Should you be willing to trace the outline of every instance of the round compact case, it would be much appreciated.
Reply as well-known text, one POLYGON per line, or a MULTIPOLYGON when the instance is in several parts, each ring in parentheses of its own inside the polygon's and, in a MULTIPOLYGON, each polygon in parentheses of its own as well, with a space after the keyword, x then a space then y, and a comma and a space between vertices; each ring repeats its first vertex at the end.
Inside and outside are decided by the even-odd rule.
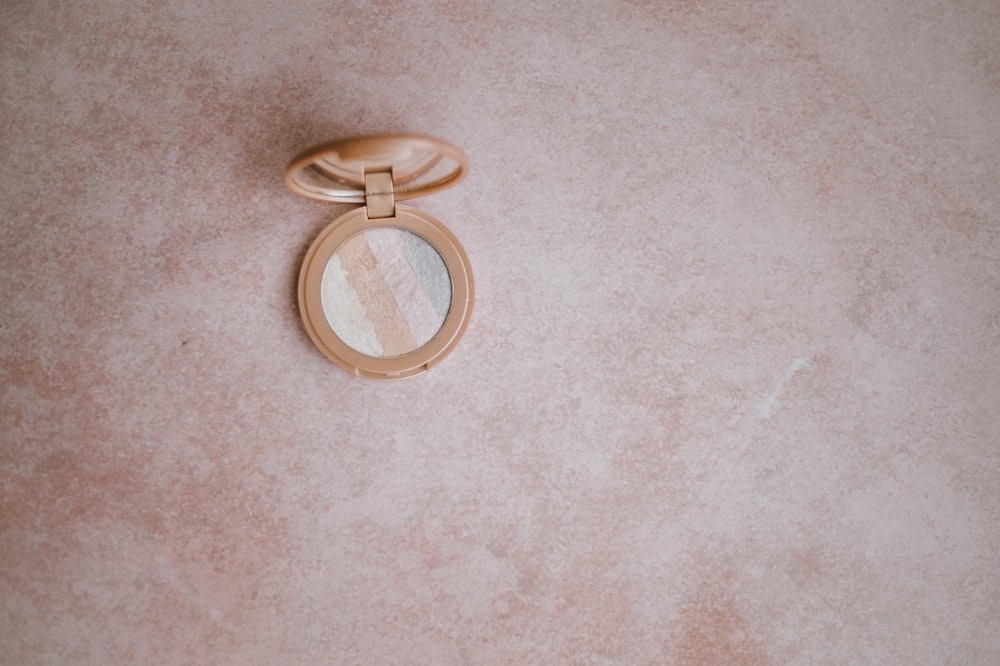
POLYGON ((364 204, 336 219, 320 233, 307 252, 300 274, 298 293, 300 310, 306 331, 325 357, 355 375, 394 380, 421 373, 444 358, 455 346, 468 325, 474 297, 473 279, 467 256, 457 239, 443 224, 428 214, 396 202, 428 195, 458 183, 467 173, 467 158, 458 148, 438 139, 413 135, 381 135, 346 139, 318 146, 293 159, 286 170, 285 183, 293 192, 320 201, 364 204))

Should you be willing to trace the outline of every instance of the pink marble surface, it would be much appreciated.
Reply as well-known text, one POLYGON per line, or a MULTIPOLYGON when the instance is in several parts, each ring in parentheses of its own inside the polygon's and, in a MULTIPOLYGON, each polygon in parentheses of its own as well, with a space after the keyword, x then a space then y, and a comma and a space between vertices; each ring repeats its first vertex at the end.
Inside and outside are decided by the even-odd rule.
POLYGON ((0 5, 0 489, 0 664, 999 664, 1000 643, 1000 6, 993 0, 573 2, 76 2, 9 0, 0 5), (322 359, 303 331, 294 295, 299 262, 313 237, 344 208, 301 200, 281 187, 282 168, 293 154, 321 140, 386 130, 442 136, 468 151, 473 172, 459 187, 417 203, 461 238, 477 274, 478 309, 456 353, 423 377, 389 384, 353 378, 322 359))

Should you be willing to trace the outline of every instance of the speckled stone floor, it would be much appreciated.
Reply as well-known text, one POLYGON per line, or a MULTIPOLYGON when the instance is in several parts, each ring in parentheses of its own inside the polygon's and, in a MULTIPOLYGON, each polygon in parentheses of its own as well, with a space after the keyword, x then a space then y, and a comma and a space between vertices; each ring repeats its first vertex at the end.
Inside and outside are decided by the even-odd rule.
POLYGON ((76 2, 7 0, 0 13, 0 664, 436 664, 1000 664, 1000 6, 993 0, 574 2, 76 2), (328 222, 348 208, 294 197, 280 182, 287 160, 313 144, 347 135, 403 131, 440 136, 467 151, 472 171, 460 186, 416 203, 459 237, 476 274, 477 302, 471 325, 455 353, 423 376, 390 383, 351 377, 324 359, 302 329, 295 285, 304 250, 328 222))

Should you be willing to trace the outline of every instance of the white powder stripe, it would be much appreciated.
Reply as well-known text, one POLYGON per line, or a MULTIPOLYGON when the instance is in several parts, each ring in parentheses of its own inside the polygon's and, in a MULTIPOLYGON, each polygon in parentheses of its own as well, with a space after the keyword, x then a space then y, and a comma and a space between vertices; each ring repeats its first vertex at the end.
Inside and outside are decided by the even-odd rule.
POLYGON ((368 319, 364 305, 361 301, 357 292, 349 282, 340 257, 334 253, 325 267, 321 283, 321 299, 323 311, 329 325, 348 346, 364 354, 377 357, 382 356, 383 350, 372 322, 368 319))
POLYGON ((412 233, 401 234, 406 251, 408 260, 416 274, 441 321, 445 319, 451 307, 452 293, 451 276, 438 251, 421 237, 412 233))
POLYGON ((435 310, 408 258, 402 234, 411 232, 390 228, 375 228, 365 232, 364 237, 377 261, 379 269, 396 300, 400 310, 409 326, 418 347, 428 342, 441 327, 442 319, 435 310))

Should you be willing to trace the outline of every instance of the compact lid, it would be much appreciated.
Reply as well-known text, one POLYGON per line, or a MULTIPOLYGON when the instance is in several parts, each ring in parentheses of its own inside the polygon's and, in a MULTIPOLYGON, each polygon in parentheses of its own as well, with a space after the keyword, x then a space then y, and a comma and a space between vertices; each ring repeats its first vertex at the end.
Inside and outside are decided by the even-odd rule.
POLYGON ((441 140, 426 136, 401 134, 355 137, 331 142, 313 148, 294 158, 286 169, 284 182, 293 192, 317 200, 341 203, 365 203, 365 173, 391 170, 395 200, 407 200, 431 194, 456 184, 466 175, 467 159, 461 149, 441 140))

